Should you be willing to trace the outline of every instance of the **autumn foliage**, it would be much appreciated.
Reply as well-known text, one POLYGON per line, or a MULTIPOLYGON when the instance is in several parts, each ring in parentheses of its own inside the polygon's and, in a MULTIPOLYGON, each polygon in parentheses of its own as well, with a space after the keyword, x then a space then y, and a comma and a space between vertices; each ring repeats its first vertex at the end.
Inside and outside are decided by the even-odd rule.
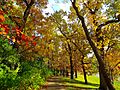
POLYGON ((30 37, 30 36, 25 35, 16 25, 16 27, 12 27, 11 31, 8 24, 4 24, 4 22, 5 20, 3 11, 0 11, 0 23, 1 21, 0 27, 1 31, 0 29, 0 35, 4 35, 10 40, 14 43, 16 43, 20 44, 24 42, 25 42, 26 46, 27 46, 31 45, 36 46, 36 44, 35 40, 36 36, 34 36, 34 35, 30 37), (12 36, 9 36, 10 33, 12 36))
MULTIPOLYGON (((6 65, 11 71, 11 69, 16 70, 17 73, 16 75, 20 75, 23 76, 23 81, 19 84, 21 84, 21 90, 26 90, 26 83, 32 82, 33 85, 34 81, 34 78, 37 82, 37 78, 42 81, 41 78, 44 78, 44 75, 47 75, 47 70, 48 68, 54 72, 54 74, 60 75, 63 74, 63 76, 71 76, 71 80, 77 77, 77 72, 84 75, 85 84, 88 83, 87 79, 87 75, 92 75, 100 72, 100 87, 106 85, 105 87, 114 90, 114 86, 112 83, 113 78, 119 77, 120 63, 120 22, 118 17, 117 19, 117 14, 120 10, 119 0, 112 0, 112 4, 109 0, 69 0, 70 8, 69 12, 62 10, 54 11, 53 13, 43 10, 48 7, 51 2, 48 3, 48 0, 0 0, 0 43, 0 56, 0 69, 4 70, 3 69, 2 65, 6 65), (24 80, 25 80, 24 75, 27 79, 24 85, 24 80), (40 72, 42 76, 38 76, 40 72), (16 68, 21 69, 17 71, 16 68), (41 69, 44 69, 42 73, 41 69), (14 63, 14 59, 16 60, 14 63), (32 77, 31 79, 30 74, 32 77)), ((28 86, 31 90, 33 89, 31 84, 28 86)), ((59 3, 59 0, 57 2, 54 3, 59 3)), ((61 3, 65 1, 62 0, 61 3)), ((100 89, 107 90, 102 88, 100 89)), ((8 74, 6 70, 6 74, 8 74)))

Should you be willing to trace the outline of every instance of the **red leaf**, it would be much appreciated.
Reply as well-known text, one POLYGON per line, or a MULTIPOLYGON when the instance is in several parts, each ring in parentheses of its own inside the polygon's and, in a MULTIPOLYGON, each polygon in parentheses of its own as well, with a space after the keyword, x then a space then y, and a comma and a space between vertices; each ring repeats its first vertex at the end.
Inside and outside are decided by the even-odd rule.
POLYGON ((3 35, 4 34, 8 34, 10 29, 9 29, 7 24, 0 24, 0 28, 2 28, 3 35))
POLYGON ((26 41, 26 37, 23 33, 21 37, 23 41, 26 41))
POLYGON ((36 42, 32 42, 32 43, 35 47, 37 43, 36 42))
POLYGON ((8 25, 4 24, 3 27, 6 33, 8 34, 10 29, 9 30, 8 25))
POLYGON ((35 36, 32 36, 33 41, 35 38, 35 36))
POLYGON ((26 46, 28 46, 28 44, 30 43, 26 42, 26 46))

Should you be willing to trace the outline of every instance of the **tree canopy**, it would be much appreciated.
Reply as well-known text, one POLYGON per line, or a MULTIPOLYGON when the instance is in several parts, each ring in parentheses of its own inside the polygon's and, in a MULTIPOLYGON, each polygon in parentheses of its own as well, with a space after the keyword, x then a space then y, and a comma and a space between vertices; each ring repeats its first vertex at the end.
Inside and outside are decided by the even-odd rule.
MULTIPOLYGON (((35 67, 30 71, 35 74, 34 69, 38 74, 36 74, 40 81, 44 72, 47 78, 47 74, 43 71, 50 69, 52 71, 61 71, 64 75, 68 76, 69 72, 72 80, 74 77, 74 72, 76 77, 78 72, 84 75, 85 83, 87 83, 87 75, 91 75, 99 72, 100 80, 100 88, 104 90, 115 90, 113 83, 115 79, 119 77, 120 73, 120 14, 120 0, 62 0, 54 2, 56 4, 62 3, 66 3, 66 5, 70 6, 70 10, 67 11, 60 8, 51 13, 49 12, 45 12, 45 9, 50 8, 48 5, 53 2, 46 0, 1 0, 0 3, 0 62, 0 75, 9 74, 6 70, 13 73, 9 75, 16 73, 15 79, 17 76, 24 78, 26 72, 28 73, 30 68, 35 67), (6 68, 4 73, 2 73, 4 70, 3 66, 6 68), (42 67, 41 71, 37 70, 42 67), (38 75, 41 73, 41 76, 38 75)), ((0 80, 5 77, 0 76, 0 80)), ((35 76, 30 73, 30 74, 33 78, 35 76)), ((24 83, 20 82, 23 84, 20 84, 24 86, 24 83)), ((1 85, 0 87, 4 86, 1 85)), ((33 80, 31 79, 33 83, 33 80)))

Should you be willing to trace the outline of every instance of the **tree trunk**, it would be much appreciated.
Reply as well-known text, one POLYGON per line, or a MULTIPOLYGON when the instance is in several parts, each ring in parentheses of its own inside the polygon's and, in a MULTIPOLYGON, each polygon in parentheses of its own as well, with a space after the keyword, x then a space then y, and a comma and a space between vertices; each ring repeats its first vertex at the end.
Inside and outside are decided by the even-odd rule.
POLYGON ((75 67, 75 78, 77 78, 77 69, 75 67))
MULTIPOLYGON (((110 79, 108 76, 107 72, 106 71, 104 63, 102 58, 99 54, 97 49, 95 45, 89 36, 89 34, 87 30, 87 28, 84 30, 86 35, 91 47, 92 47, 92 48, 97 59, 100 66, 100 71, 102 74, 107 85, 109 89, 110 90, 115 90, 115 88, 114 88, 110 79)), ((84 28, 84 25, 83 26, 84 28)))
POLYGON ((69 55, 70 63, 70 67, 71 79, 74 79, 74 71, 72 58, 72 52, 71 47, 68 41, 68 45, 69 55))
POLYGON ((64 72, 62 73, 64 78, 65 74, 65 70, 63 69, 62 71, 64 72))
POLYGON ((75 1, 77 0, 74 0, 72 3, 72 5, 74 9, 75 10, 78 17, 81 21, 83 29, 85 33, 87 39, 90 45, 91 46, 94 53, 98 61, 100 67, 100 71, 102 74, 107 85, 109 89, 110 90, 115 90, 115 89, 112 84, 110 78, 109 78, 107 73, 105 67, 103 60, 99 53, 97 48, 93 42, 90 36, 89 37, 89 33, 86 25, 84 19, 84 17, 80 15, 79 11, 75 4, 76 2, 75 1))
POLYGON ((87 77, 84 65, 83 58, 81 62, 82 62, 82 67, 84 76, 85 84, 87 84, 88 83, 87 78, 87 77))
POLYGON ((102 73, 99 66, 99 75, 100 81, 100 85, 99 89, 102 90, 107 90, 107 88, 108 88, 106 83, 104 79, 104 75, 103 77, 102 73))
POLYGON ((67 69, 66 71, 66 77, 70 76, 69 75, 69 73, 67 69))
POLYGON ((60 69, 60 76, 62 76, 62 69, 60 69))
MULTIPOLYGON (((100 70, 100 66, 99 65, 99 69, 100 83, 100 87, 98 87, 102 90, 107 90, 108 88, 108 87, 105 81, 103 74, 100 70)), ((102 60, 104 60, 104 43, 103 36, 101 36, 97 35, 100 37, 97 37, 97 41, 99 44, 101 40, 102 42, 102 47, 100 49, 100 54, 102 58, 102 60)), ((106 63, 105 62, 105 61, 102 62, 106 63)), ((105 64, 104 64, 105 66, 107 65, 105 64)), ((109 73, 108 76, 109 78, 109 73)), ((101 31, 100 33, 102 33, 101 31)), ((97 33, 98 33, 98 32, 97 31, 97 33)))
POLYGON ((74 75, 73 64, 72 59, 72 55, 70 55, 70 68, 71 66, 70 71, 71 75, 71 79, 74 79, 74 75))

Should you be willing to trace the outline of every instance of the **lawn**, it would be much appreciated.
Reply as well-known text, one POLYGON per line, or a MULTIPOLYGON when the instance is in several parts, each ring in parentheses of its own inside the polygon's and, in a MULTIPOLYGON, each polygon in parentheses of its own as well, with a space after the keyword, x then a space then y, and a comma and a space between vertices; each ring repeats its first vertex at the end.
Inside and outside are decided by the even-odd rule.
MULTIPOLYGON (((84 79, 83 75, 78 75, 78 78, 77 78, 73 80, 72 80, 68 78, 64 77, 61 79, 65 81, 65 85, 66 84, 70 86, 74 86, 84 88, 92 89, 93 90, 99 88, 99 78, 96 76, 87 76, 88 82, 88 84, 84 84, 84 79)), ((120 90, 120 81, 116 81, 115 80, 114 85, 116 89, 116 90, 120 90)), ((71 90, 70 88, 69 90, 71 90)))

